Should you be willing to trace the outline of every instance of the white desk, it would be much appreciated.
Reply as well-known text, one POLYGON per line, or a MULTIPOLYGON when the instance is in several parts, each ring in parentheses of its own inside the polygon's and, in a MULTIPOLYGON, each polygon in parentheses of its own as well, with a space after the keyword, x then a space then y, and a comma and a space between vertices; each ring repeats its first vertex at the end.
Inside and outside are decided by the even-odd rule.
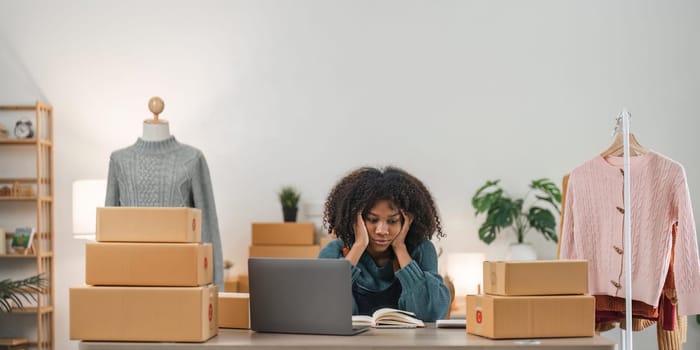
POLYGON ((320 349, 456 349, 467 348, 471 349, 504 350, 526 349, 613 350, 617 349, 616 344, 610 340, 600 336, 585 338, 569 338, 526 340, 492 340, 472 335, 467 335, 465 329, 436 329, 432 323, 427 328, 413 329, 375 329, 353 336, 330 336, 260 333, 244 330, 219 329, 219 335, 204 343, 146 343, 124 342, 81 342, 79 349, 84 350, 145 350, 167 349, 190 350, 235 349, 257 350, 264 349, 276 349, 297 350, 320 349))

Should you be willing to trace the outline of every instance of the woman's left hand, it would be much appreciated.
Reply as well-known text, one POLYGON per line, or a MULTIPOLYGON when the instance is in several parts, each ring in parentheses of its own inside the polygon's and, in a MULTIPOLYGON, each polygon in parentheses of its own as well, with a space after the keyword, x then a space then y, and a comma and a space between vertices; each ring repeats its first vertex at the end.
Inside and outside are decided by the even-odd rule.
POLYGON ((395 239, 391 242, 392 247, 396 249, 396 248, 405 246, 405 240, 407 236, 408 232, 413 221, 413 215, 402 210, 401 209, 401 214, 403 218, 403 224, 399 233, 395 239))

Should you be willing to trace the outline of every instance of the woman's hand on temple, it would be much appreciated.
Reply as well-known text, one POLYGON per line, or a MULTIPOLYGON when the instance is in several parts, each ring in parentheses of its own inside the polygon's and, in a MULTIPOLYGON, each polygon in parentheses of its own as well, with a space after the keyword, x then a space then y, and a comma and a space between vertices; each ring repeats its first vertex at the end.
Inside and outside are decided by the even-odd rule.
POLYGON ((346 261, 347 260, 355 267, 358 263, 360 258, 369 244, 369 237, 367 229, 364 221, 360 212, 358 213, 354 227, 355 235, 355 241, 345 257, 346 261))
POLYGON ((396 237, 392 242, 392 247, 395 249, 402 246, 405 246, 405 240, 407 236, 408 232, 413 221, 413 216, 409 213, 407 213, 403 210, 401 210, 401 214, 403 219, 403 224, 399 233, 396 237))
POLYGON ((368 246, 369 242, 369 237, 366 225, 364 220, 360 211, 357 216, 354 228, 355 234, 355 241, 354 245, 358 245, 364 249, 368 246))

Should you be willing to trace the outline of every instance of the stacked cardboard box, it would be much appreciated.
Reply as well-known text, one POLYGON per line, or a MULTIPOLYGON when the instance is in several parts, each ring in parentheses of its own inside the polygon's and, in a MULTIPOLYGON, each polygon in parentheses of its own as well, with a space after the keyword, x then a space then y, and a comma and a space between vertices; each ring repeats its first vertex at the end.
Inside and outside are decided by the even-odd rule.
POLYGON ((70 288, 70 338, 78 340, 124 341, 204 342, 218 333, 218 288, 212 284, 213 276, 212 246, 208 243, 201 243, 201 210, 189 208, 151 208, 113 207, 109 208, 98 208, 97 219, 96 243, 86 244, 86 287, 70 288))
POLYGON ((316 258, 320 250, 320 246, 314 244, 314 228, 313 223, 252 223, 252 244, 249 249, 249 257, 256 257, 295 258, 316 258))
POLYGON ((224 328, 233 328, 246 329, 250 328, 249 313, 249 293, 219 293, 219 327, 224 328))
POLYGON ((331 235, 327 235, 320 238, 319 244, 321 249, 323 249, 327 244, 336 239, 337 239, 336 235, 332 234, 331 235))
POLYGON ((583 295, 588 292, 588 265, 586 260, 558 260, 554 261, 510 262, 483 262, 483 282, 485 295, 467 295, 467 333, 479 335, 494 339, 513 338, 537 338, 593 336, 595 323, 595 302, 593 296, 583 295))
MULTIPOLYGON (((320 251, 321 246, 314 244, 314 227, 313 223, 252 223, 251 232, 251 245, 249 248, 249 257, 284 258, 316 258, 320 251)), ((237 292, 248 293, 248 275, 239 275, 225 281, 225 292, 237 292)))

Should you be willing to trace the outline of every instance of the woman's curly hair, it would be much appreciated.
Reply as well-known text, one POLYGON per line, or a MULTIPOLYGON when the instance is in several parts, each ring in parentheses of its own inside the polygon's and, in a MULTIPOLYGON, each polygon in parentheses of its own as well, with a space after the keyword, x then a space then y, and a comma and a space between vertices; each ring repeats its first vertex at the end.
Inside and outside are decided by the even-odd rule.
POLYGON ((436 232, 438 238, 444 237, 436 205, 429 191, 422 182, 402 169, 391 167, 380 169, 369 167, 363 167, 353 171, 339 181, 331 191, 325 203, 324 216, 324 225, 329 233, 335 233, 343 242, 345 246, 349 247, 353 244, 355 239, 354 226, 356 222, 357 214, 361 211, 363 219, 378 201, 387 200, 398 209, 414 216, 406 240, 407 245, 415 247, 424 240, 430 240, 436 232))

